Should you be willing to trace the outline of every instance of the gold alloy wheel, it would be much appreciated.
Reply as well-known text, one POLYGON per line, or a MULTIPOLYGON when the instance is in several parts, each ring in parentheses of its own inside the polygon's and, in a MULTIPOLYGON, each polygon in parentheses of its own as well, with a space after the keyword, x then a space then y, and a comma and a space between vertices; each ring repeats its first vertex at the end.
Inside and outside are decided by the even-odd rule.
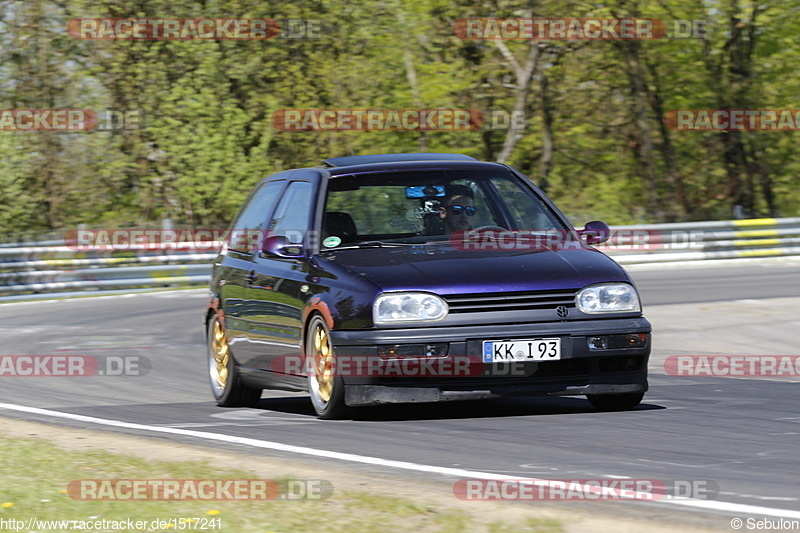
POLYGON ((211 340, 211 350, 214 360, 210 367, 211 377, 215 385, 222 393, 225 390, 228 378, 229 349, 224 329, 218 320, 214 322, 213 334, 211 340))
POLYGON ((313 364, 318 393, 320 399, 325 402, 330 401, 332 394, 334 384, 333 367, 333 353, 331 348, 330 339, 325 329, 322 324, 317 323, 312 334, 313 342, 313 364))

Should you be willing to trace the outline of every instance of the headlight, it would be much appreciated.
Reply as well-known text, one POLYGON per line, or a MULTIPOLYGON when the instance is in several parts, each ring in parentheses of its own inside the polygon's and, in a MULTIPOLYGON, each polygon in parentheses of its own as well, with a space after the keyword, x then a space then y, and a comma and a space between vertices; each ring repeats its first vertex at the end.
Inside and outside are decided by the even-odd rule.
POLYGON ((625 284, 601 284, 587 287, 578 292, 575 298, 577 308, 584 313, 590 314, 640 311, 641 309, 638 296, 635 290, 631 285, 625 284))
POLYGON ((437 321, 442 319, 447 315, 448 309, 447 303, 441 298, 435 295, 428 293, 399 292, 395 293, 386 293, 377 297, 373 308, 374 324, 387 324, 407 322, 432 321, 437 321))

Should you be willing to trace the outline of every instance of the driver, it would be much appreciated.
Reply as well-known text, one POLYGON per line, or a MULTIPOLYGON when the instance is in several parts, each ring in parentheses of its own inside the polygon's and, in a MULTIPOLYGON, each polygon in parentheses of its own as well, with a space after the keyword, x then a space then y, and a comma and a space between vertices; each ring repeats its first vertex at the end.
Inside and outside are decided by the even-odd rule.
POLYGON ((468 230, 472 228, 472 218, 476 212, 474 205, 474 192, 470 187, 463 185, 451 185, 447 187, 447 197, 439 208, 439 215, 444 223, 446 234, 450 235, 459 230, 468 230))

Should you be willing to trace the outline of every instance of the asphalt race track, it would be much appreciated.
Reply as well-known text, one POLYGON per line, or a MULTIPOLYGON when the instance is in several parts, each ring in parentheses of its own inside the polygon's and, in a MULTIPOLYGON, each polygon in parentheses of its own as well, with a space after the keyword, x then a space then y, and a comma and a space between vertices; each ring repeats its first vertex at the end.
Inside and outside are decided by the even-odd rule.
POLYGON ((635 412, 596 413, 584 398, 538 398, 414 406, 392 406, 366 410, 355 420, 323 421, 316 419, 306 396, 267 391, 256 409, 221 409, 210 398, 203 341, 202 313, 207 291, 195 290, 0 305, 1 355, 46 355, 143 356, 153 367, 144 376, 43 377, 3 377, 3 397, 0 414, 29 420, 168 438, 177 441, 323 464, 340 460, 361 471, 416 477, 452 484, 457 477, 504 476, 562 479, 624 478, 707 482, 720 493, 685 504, 624 503, 628 505, 670 505, 675 512, 715 515, 800 518, 799 462, 800 438, 800 378, 741 378, 668 376, 662 361, 671 354, 768 354, 799 355, 795 334, 800 328, 800 262, 705 268, 681 268, 633 271, 645 305, 645 314, 654 324, 654 347, 649 394, 635 412), (120 422, 115 428, 82 417, 54 418, 50 411, 120 422), (230 443, 227 435, 251 440, 230 443), (341 458, 336 452, 359 456, 341 458))

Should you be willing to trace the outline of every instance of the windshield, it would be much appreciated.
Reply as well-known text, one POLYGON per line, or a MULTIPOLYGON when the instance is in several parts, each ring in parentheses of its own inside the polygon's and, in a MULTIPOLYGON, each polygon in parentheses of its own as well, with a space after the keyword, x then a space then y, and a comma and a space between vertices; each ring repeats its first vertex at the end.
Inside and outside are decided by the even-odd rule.
POLYGON ((337 177, 330 180, 324 209, 322 250, 330 250, 350 246, 402 245, 440 241, 445 242, 460 231, 481 230, 506 230, 532 232, 564 231, 568 229, 555 214, 529 186, 511 173, 445 170, 395 173, 374 173, 337 177))

